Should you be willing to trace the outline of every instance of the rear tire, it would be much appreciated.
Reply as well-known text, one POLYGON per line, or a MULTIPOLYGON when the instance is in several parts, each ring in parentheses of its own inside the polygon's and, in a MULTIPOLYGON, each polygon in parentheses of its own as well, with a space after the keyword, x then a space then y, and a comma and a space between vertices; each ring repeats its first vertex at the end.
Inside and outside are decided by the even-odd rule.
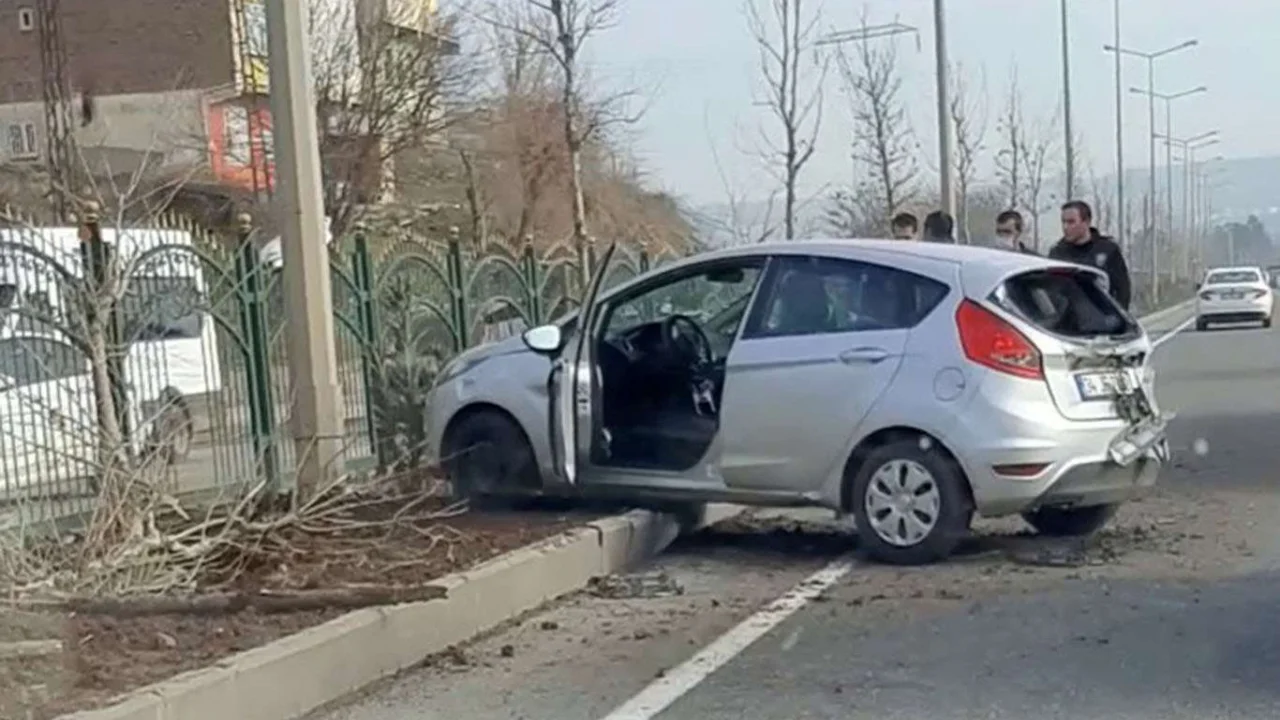
POLYGON ((1269 329, 1272 324, 1272 319, 1268 317, 1262 321, 1261 327, 1265 329, 1269 329))
POLYGON ((1205 331, 1209 329, 1209 323, 1203 318, 1197 318, 1195 325, 1197 331, 1205 331))
POLYGON ((1031 512, 1023 513, 1022 518, 1040 534, 1049 537, 1083 537, 1091 535, 1102 529, 1115 515, 1119 505, 1110 504, 1094 506, 1073 508, 1042 508, 1031 512))
POLYGON ((541 487, 541 478, 535 454, 523 430, 510 418, 496 411, 482 409, 463 418, 449 430, 443 443, 442 463, 456 497, 471 500, 482 500, 494 496, 536 491, 541 487))
POLYGON ((967 480, 955 461, 935 443, 922 436, 894 441, 871 451, 859 467, 853 469, 850 498, 861 546, 870 557, 880 562, 897 565, 920 565, 945 560, 968 535, 973 513, 973 506, 967 480))

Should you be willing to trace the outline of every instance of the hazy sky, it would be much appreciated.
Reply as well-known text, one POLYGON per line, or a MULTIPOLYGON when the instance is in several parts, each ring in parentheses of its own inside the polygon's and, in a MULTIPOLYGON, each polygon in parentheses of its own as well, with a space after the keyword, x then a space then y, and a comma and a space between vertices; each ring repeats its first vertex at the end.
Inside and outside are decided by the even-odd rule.
MULTIPOLYGON (((636 152, 656 184, 698 203, 723 201, 727 193, 716 169, 713 147, 737 192, 766 188, 770 182, 744 150, 766 116, 752 102, 760 97, 757 51, 747 30, 742 0, 623 0, 619 25, 595 39, 591 53, 595 72, 613 86, 636 84, 651 91, 651 105, 637 133, 636 152)), ((1147 52, 1196 38, 1200 46, 1156 60, 1156 91, 1170 94, 1204 84, 1210 93, 1174 102, 1174 136, 1185 137, 1215 128, 1223 133, 1223 143, 1201 155, 1245 156, 1280 153, 1280 94, 1273 82, 1280 57, 1273 38, 1280 27, 1280 3, 1275 0, 1122 0, 1122 45, 1147 52)), ((985 76, 992 127, 1012 69, 1017 68, 1028 114, 1048 118, 1061 96, 1059 0, 947 0, 950 55, 977 79, 985 76)), ((1069 0, 1074 121, 1099 176, 1113 172, 1115 164, 1113 58, 1101 49, 1113 37, 1112 0, 1069 0)), ((896 21, 921 28, 919 47, 910 34, 873 42, 896 42, 915 129, 930 166, 937 166, 932 0, 825 1, 822 8, 826 24, 833 28, 855 27, 865 7, 870 25, 896 21)), ((804 180, 810 191, 847 182, 852 172, 848 158, 849 114, 832 72, 818 151, 804 180)), ((1126 168, 1147 166, 1147 99, 1124 93, 1126 168)), ((1146 86, 1146 62, 1136 58, 1124 59, 1124 84, 1146 86)), ((1163 126, 1162 103, 1156 121, 1163 126)))

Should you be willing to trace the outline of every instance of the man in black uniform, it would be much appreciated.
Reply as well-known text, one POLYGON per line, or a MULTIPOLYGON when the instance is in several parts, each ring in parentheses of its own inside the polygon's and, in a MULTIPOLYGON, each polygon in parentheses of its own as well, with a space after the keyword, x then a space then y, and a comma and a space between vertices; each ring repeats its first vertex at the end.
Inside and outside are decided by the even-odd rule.
POLYGON ((951 215, 943 211, 935 211, 928 214, 924 221, 924 230, 921 239, 926 242, 949 243, 955 243, 954 234, 954 220, 951 215))
POLYGON ((1064 237, 1049 250, 1050 258, 1098 268, 1105 272, 1109 279, 1109 294, 1126 310, 1130 308, 1131 294, 1131 283, 1128 269, 1119 246, 1111 237, 1103 235, 1091 225, 1093 217, 1090 206, 1085 201, 1073 200, 1061 206, 1061 219, 1064 237))

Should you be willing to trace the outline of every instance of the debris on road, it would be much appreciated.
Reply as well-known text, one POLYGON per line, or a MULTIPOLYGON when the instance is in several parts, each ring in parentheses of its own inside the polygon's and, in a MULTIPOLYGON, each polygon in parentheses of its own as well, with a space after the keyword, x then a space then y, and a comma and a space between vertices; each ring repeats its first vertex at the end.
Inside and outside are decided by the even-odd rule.
MULTIPOLYGON (((230 519, 240 529, 221 536, 222 548, 202 556, 201 564, 167 563, 162 555, 173 551, 190 529, 175 520, 156 523, 145 583, 129 588, 121 582, 124 570, 96 569, 108 595, 93 597, 89 576, 73 575, 76 545, 42 548, 16 572, 17 562, 0 563, 0 583, 11 598, 9 606, 52 627, 52 637, 66 640, 66 648, 50 657, 68 678, 62 686, 39 694, 23 691, 29 683, 0 667, 0 698, 27 697, 20 709, 0 711, 0 717, 47 718, 100 705, 123 693, 217 661, 324 622, 357 607, 428 599, 441 593, 429 583, 535 541, 553 537, 593 516, 558 513, 470 513, 434 487, 409 497, 383 484, 367 493, 347 493, 316 516, 268 529, 271 519, 230 519)), ((30 638, 0 636, 0 643, 30 638)))
POLYGON ((605 576, 592 579, 587 589, 588 593, 597 597, 615 599, 657 598, 684 595, 684 588, 671 577, 664 572, 648 572, 634 574, 605 576))

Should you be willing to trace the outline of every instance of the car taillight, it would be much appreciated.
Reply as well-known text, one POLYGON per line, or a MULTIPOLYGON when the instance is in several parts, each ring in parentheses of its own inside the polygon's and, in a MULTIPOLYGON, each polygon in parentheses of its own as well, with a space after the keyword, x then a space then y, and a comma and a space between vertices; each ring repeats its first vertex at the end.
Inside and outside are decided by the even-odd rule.
POLYGON ((1009 323, 988 310, 969 300, 963 300, 956 312, 956 323, 961 343, 966 356, 970 361, 1007 374, 1029 379, 1044 379, 1041 354, 1025 336, 1009 323))
POLYGON ((1206 301, 1211 301, 1213 298, 1213 293, 1209 292, 1210 291, 1200 292, 1199 297, 1206 301))
POLYGON ((1262 297, 1267 294, 1267 291, 1261 290, 1251 290, 1251 299, 1257 299, 1262 297))

